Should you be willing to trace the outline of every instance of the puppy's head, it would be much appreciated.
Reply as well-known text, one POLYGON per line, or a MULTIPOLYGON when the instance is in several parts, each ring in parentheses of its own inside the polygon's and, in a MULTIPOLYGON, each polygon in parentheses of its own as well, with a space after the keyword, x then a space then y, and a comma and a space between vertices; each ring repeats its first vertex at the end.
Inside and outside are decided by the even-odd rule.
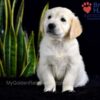
POLYGON ((53 38, 62 38, 66 37, 72 39, 78 37, 82 32, 82 28, 79 20, 78 17, 75 16, 73 12, 66 8, 58 7, 54 8, 53 8, 47 11, 47 12, 40 24, 40 28, 41 32, 46 34, 47 35, 51 36, 53 38))

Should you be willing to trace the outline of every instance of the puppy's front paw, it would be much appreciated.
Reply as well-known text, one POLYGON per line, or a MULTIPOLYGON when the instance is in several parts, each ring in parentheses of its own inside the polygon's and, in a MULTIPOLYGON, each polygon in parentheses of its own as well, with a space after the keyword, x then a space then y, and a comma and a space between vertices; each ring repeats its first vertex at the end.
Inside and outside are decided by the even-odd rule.
POLYGON ((44 92, 55 92, 56 91, 56 87, 55 84, 48 84, 50 85, 46 85, 44 89, 44 92))
POLYGON ((63 88, 62 92, 66 92, 66 91, 70 92, 74 92, 73 86, 63 86, 63 88))

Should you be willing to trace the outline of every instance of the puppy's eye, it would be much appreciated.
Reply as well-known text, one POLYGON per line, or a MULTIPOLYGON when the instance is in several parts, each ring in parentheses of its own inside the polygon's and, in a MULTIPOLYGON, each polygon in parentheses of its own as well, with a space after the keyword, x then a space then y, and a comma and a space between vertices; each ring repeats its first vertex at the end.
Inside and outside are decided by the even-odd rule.
POLYGON ((66 22, 66 19, 62 17, 61 20, 62 22, 66 22))
POLYGON ((48 19, 51 19, 52 16, 50 15, 49 14, 48 19))

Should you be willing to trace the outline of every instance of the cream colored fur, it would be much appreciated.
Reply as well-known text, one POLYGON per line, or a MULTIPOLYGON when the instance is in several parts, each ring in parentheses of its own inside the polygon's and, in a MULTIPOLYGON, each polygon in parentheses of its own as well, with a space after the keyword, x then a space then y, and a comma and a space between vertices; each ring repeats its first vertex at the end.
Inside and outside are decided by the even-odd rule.
POLYGON ((40 28, 42 32, 43 34, 44 32, 44 36, 41 42, 40 47, 40 54, 39 65, 37 69, 37 74, 40 81, 44 86, 44 90, 45 92, 50 91, 55 92, 56 90, 56 80, 62 82, 62 91, 74 91, 74 87, 84 86, 87 83, 88 79, 87 72, 86 74, 84 63, 81 55, 79 50, 79 46, 78 42, 76 38, 82 33, 82 28, 79 20, 78 17, 76 17, 72 11, 66 8, 58 7, 48 10, 47 12, 43 19, 43 20, 40 25, 41 25, 40 28), (49 34, 47 31, 48 25, 50 23, 54 23, 56 26, 55 30, 56 36, 54 35, 49 34), (65 22, 62 22, 61 19, 62 17, 65 18, 65 22), (48 16, 51 16, 50 20, 49 18, 48 20, 48 16))

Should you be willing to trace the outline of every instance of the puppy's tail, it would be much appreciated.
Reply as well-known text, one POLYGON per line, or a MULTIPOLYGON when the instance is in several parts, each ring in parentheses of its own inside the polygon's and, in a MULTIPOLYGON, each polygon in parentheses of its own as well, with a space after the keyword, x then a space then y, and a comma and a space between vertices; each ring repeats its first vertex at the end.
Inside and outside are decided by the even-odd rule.
POLYGON ((39 80, 37 83, 37 86, 41 86, 42 84, 41 80, 40 82, 39 80))

